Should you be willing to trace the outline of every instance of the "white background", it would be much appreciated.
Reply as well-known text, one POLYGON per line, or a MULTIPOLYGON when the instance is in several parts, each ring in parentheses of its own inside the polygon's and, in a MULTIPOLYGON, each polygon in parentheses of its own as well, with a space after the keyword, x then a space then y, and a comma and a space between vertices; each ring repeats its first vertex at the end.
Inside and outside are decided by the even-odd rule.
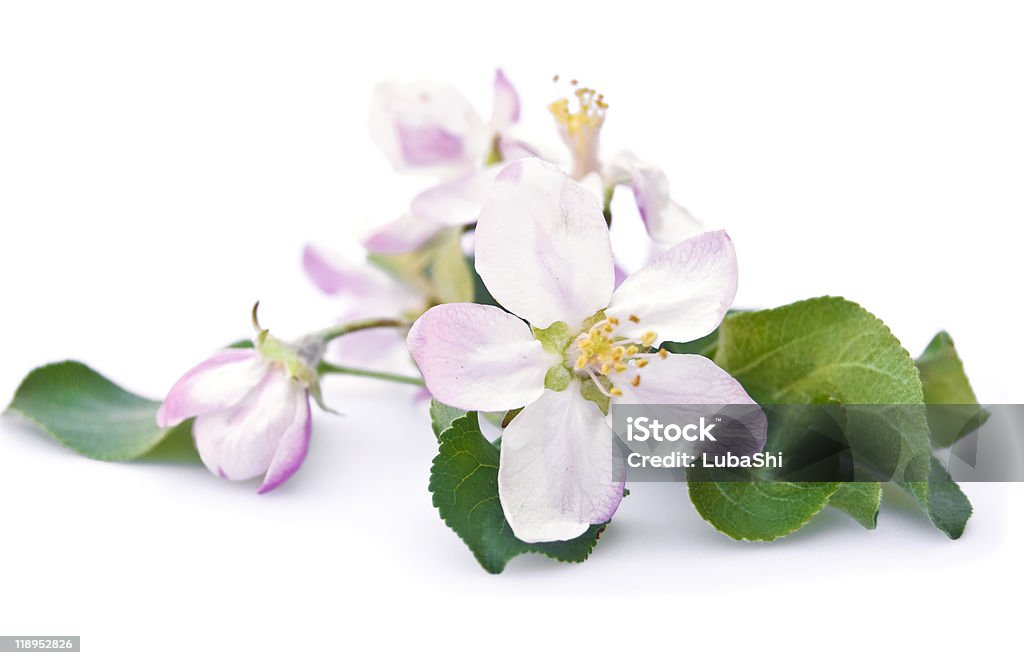
MULTIPOLYGON (((1 395, 10 395, 32 366, 67 357, 84 360, 133 390, 159 397, 181 373, 221 344, 248 334, 248 307, 259 297, 264 322, 284 337, 332 322, 335 306, 309 286, 300 270, 300 247, 309 240, 341 248, 358 229, 399 213, 417 184, 394 174, 366 137, 367 101, 373 82, 386 76, 424 74, 454 81, 488 114, 492 68, 500 64, 521 91, 527 128, 550 139, 551 74, 574 76, 605 93, 611 104, 605 135, 608 147, 628 147, 667 170, 677 198, 711 226, 729 229, 741 259, 739 306, 770 306, 820 294, 845 295, 876 312, 915 355, 941 327, 953 334, 982 402, 1022 402, 1019 334, 1024 165, 1024 19, 1019 5, 981 2, 719 3, 411 3, 5 2, 0 6, 0 261, 3 304, 1 395)), ((194 467, 101 463, 74 456, 11 417, 0 422, 0 634, 81 634, 85 650, 77 656, 22 656, 34 662, 261 662, 359 662, 399 654, 434 662, 551 662, 557 655, 594 663, 652 654, 689 661, 977 658, 1017 643, 1024 494, 1019 486, 970 486, 976 514, 960 542, 947 541, 906 500, 890 502, 872 533, 830 509, 802 532, 773 544, 733 543, 699 520, 679 485, 636 485, 589 563, 573 567, 526 555, 489 577, 438 518, 425 487, 436 443, 410 389, 334 381, 326 393, 346 417, 318 416, 308 463, 287 485, 265 497, 194 467)))

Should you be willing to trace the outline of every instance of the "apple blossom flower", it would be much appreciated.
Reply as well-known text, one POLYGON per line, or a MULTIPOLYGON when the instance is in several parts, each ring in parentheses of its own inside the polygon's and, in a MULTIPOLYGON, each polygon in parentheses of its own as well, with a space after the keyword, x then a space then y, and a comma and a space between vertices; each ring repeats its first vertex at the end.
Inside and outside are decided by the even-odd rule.
POLYGON ((383 81, 375 87, 371 101, 370 124, 371 137, 398 170, 407 171, 423 170, 460 173, 482 167, 505 131, 519 120, 520 106, 518 95, 503 71, 498 69, 495 76, 491 119, 486 123, 461 92, 452 85, 425 80, 411 81, 383 81))
POLYGON ((201 459, 210 471, 227 480, 243 480, 264 476, 258 492, 263 493, 273 490, 293 475, 306 457, 311 435, 310 394, 318 395, 318 376, 315 368, 322 350, 322 343, 313 339, 299 348, 285 344, 261 331, 254 348, 230 348, 219 351, 190 370, 174 384, 158 411, 156 418, 158 426, 167 429, 193 417, 192 434, 201 459))
POLYGON ((574 179, 581 181, 591 174, 598 175, 608 198, 617 186, 623 185, 632 190, 640 216, 652 240, 664 244, 673 244, 702 231, 702 224, 687 211, 671 199, 667 177, 662 170, 627 151, 623 151, 614 156, 607 167, 603 167, 600 158, 600 134, 608 108, 604 96, 593 89, 579 86, 573 79, 572 103, 569 95, 556 99, 548 108, 555 120, 558 132, 571 153, 571 172, 574 179))
POLYGON ((389 223, 379 226, 363 238, 364 247, 375 254, 396 254, 414 251, 448 228, 475 222, 481 203, 503 162, 538 155, 529 145, 509 135, 509 130, 520 118, 520 98, 501 69, 495 74, 491 121, 485 123, 462 94, 452 86, 425 81, 406 82, 388 81, 377 85, 371 104, 371 137, 398 169, 440 172, 442 181, 414 198, 408 211, 389 223))
MULTIPOLYGON (((654 246, 651 254, 701 232, 704 226, 671 198, 667 176, 662 170, 628 151, 620 151, 604 166, 600 160, 600 134, 608 107, 602 95, 589 88, 579 87, 574 80, 573 102, 567 97, 560 97, 548 107, 555 119, 558 132, 571 154, 570 169, 572 176, 607 206, 616 188, 625 187, 631 191, 640 217, 654 246)), ((381 228, 366 240, 367 247, 374 251, 408 251, 444 227, 457 227, 475 222, 498 173, 504 167, 501 163, 444 181, 413 198, 409 215, 381 228)), ((505 154, 506 161, 540 155, 526 145, 505 154)))
POLYGON ((609 235, 598 199, 555 167, 537 159, 525 159, 507 165, 499 174, 481 212, 476 232, 476 268, 490 292, 505 309, 466 302, 433 306, 411 328, 407 343, 431 393, 440 401, 465 410, 500 411, 522 408, 503 432, 497 485, 504 514, 515 535, 526 542, 565 540, 581 535, 589 526, 609 520, 623 496, 623 483, 614 477, 606 408, 613 403, 674 404, 754 404, 739 383, 708 359, 695 355, 673 355, 653 351, 663 340, 686 341, 702 337, 718 327, 736 292, 737 260, 729 237, 721 231, 694 236, 672 247, 616 287, 609 235))

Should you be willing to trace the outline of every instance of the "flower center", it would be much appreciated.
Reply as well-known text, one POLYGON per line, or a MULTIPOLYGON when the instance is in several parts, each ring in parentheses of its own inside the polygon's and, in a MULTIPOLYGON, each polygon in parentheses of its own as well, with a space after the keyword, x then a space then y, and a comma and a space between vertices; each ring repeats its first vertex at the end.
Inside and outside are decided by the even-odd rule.
MULTIPOLYGON (((555 118, 563 140, 571 150, 573 159, 573 178, 578 180, 589 173, 598 170, 598 159, 599 134, 605 118, 605 114, 608 104, 603 100, 603 95, 590 88, 580 87, 576 79, 570 82, 575 103, 571 103, 568 96, 561 97, 549 104, 548 109, 555 118)), ((554 80, 558 82, 559 78, 557 75, 554 80)))
MULTIPOLYGON (((630 382, 635 388, 640 382, 639 370, 648 365, 648 359, 637 356, 642 352, 647 351, 658 337, 654 331, 647 331, 638 339, 625 338, 614 333, 621 323, 617 317, 607 317, 595 323, 586 331, 576 337, 574 351, 578 354, 573 365, 578 375, 588 376, 606 397, 621 396, 623 391, 614 385, 615 376, 624 372, 632 365, 638 370, 630 382)), ((639 323, 639 318, 631 314, 629 320, 634 323, 639 323)))

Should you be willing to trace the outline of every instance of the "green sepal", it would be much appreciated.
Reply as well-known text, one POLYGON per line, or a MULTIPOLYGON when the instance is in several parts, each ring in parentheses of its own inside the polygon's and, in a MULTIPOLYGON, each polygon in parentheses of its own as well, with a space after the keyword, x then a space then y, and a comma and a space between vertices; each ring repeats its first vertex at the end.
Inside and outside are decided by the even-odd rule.
POLYGON ((580 391, 584 399, 594 402, 599 407, 603 414, 608 415, 610 407, 610 397, 602 392, 594 382, 590 380, 579 381, 580 391))
POLYGON ((554 365, 546 373, 544 381, 544 387, 551 390, 558 392, 562 391, 569 387, 573 379, 572 373, 562 365, 554 365))
POLYGON ((550 326, 544 329, 533 327, 532 331, 536 339, 541 342, 543 348, 548 352, 561 358, 564 357, 566 351, 573 337, 566 322, 557 321, 550 326))

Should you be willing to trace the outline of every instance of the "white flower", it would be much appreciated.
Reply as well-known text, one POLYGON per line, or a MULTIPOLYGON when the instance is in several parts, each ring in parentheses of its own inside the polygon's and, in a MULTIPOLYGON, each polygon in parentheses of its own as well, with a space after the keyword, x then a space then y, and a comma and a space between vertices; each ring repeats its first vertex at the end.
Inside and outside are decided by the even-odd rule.
POLYGON ((579 537, 590 525, 606 522, 618 507, 624 485, 614 478, 609 429, 599 402, 665 404, 753 404, 751 399, 733 378, 703 356, 650 353, 662 340, 687 341, 701 337, 717 328, 736 292, 737 268, 732 242, 724 232, 705 233, 672 247, 615 289, 612 253, 600 203, 591 193, 553 166, 532 158, 507 165, 499 174, 481 212, 476 233, 476 268, 491 293, 508 311, 485 305, 462 303, 440 305, 427 311, 411 328, 407 343, 431 393, 440 401, 468 410, 499 411, 524 407, 503 432, 498 482, 502 508, 516 536, 529 543, 579 537))
POLYGON ((531 147, 507 135, 510 129, 520 118, 520 104, 518 93, 500 68, 495 74, 491 120, 485 123, 467 99, 452 85, 427 81, 388 81, 378 84, 373 93, 370 117, 371 136, 399 171, 425 171, 440 174, 441 182, 413 199, 409 211, 390 223, 378 227, 362 240, 366 249, 377 254, 394 254, 414 251, 447 228, 475 222, 481 204, 502 162, 535 155, 531 147))

